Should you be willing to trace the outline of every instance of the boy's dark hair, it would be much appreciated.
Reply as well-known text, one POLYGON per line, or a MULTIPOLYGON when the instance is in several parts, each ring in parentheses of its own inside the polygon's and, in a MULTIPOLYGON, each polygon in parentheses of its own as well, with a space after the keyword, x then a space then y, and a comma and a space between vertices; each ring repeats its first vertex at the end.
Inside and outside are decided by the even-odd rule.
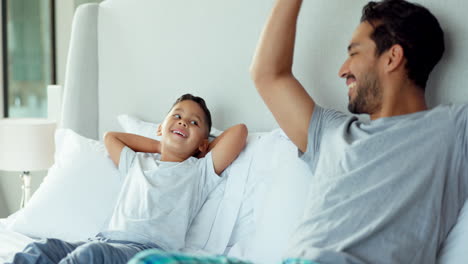
POLYGON ((362 13, 361 22, 367 21, 374 27, 374 31, 371 35, 371 39, 376 43, 378 56, 387 50, 394 44, 398 44, 402 46, 407 60, 406 69, 409 77, 416 85, 425 90, 427 80, 431 71, 441 58, 445 48, 443 32, 437 20, 433 14, 423 6, 407 2, 403 0, 384 0, 380 2, 370 2, 363 8, 362 13))
POLYGON ((185 94, 181 96, 180 96, 175 102, 172 107, 181 102, 186 100, 190 100, 195 102, 200 106, 204 113, 207 124, 208 129, 207 133, 207 137, 208 137, 211 129, 212 123, 211 115, 209 110, 207 107, 204 99, 200 97, 192 95, 193 94, 185 94))

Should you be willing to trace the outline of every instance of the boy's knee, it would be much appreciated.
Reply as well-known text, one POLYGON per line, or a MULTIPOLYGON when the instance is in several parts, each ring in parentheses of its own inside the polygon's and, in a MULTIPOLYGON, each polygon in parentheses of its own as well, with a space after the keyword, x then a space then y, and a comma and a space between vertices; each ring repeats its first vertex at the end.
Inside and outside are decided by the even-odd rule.
POLYGON ((56 243, 57 245, 58 240, 56 239, 47 239, 43 241, 34 242, 27 245, 23 251, 26 252, 39 252, 37 253, 45 252, 49 251, 52 246, 53 248, 56 243))
POLYGON ((43 249, 44 243, 37 242, 33 242, 33 243, 26 244, 28 245, 24 248, 23 252, 31 252, 42 251, 43 249))
POLYGON ((92 241, 83 245, 78 248, 81 252, 81 250, 84 252, 89 252, 102 253, 107 246, 108 245, 106 242, 96 241, 92 241))
POLYGON ((94 263, 104 263, 105 253, 105 248, 106 244, 102 242, 97 241, 93 241, 82 245, 77 248, 59 263, 61 264, 77 264, 79 263, 83 264, 85 263, 89 264, 94 263))

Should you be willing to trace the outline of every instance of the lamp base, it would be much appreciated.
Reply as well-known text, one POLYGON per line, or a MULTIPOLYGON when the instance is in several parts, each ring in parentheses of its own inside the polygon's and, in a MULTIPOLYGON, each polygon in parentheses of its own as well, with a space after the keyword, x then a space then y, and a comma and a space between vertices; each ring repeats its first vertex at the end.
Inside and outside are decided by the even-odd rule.
POLYGON ((29 201, 31 193, 31 185, 30 187, 31 179, 30 172, 28 171, 23 171, 20 177, 22 181, 22 196, 21 201, 20 208, 24 208, 27 202, 29 201))

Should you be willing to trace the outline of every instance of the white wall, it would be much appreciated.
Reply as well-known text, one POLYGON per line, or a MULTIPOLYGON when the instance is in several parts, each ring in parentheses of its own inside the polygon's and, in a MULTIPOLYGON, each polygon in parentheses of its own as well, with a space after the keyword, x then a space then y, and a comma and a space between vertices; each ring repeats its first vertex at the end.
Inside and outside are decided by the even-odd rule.
MULTIPOLYGON (((0 94, 0 117, 2 117, 4 116, 3 105, 3 86, 0 86, 1 87, 0 94)), ((2 36, 0 33, 0 50, 3 50, 2 44, 3 44, 2 36)), ((2 7, 0 4, 0 21, 2 21, 2 7)), ((3 76, 4 75, 0 74, 0 84, 3 84, 3 76)), ((0 63, 0 72, 3 72, 3 65, 4 64, 0 63)), ((2 207, 0 202, 0 211, 2 207)), ((1 57, 1 53, 0 56, 1 60, 2 59, 1 57)), ((0 194, 0 198, 1 200, 1 196, 0 194)))
POLYGON ((57 83, 58 84, 64 85, 66 64, 71 31, 72 20, 75 9, 75 5, 74 1, 70 0, 64 1, 56 1, 56 47, 57 83))
MULTIPOLYGON (((66 63, 73 15, 75 8, 75 0, 61 0, 56 2, 56 46, 57 84, 64 85, 66 63)), ((19 177, 19 172, 8 172, 0 171, 0 218, 3 218, 18 210, 19 208, 21 197, 21 181, 19 177)), ((46 171, 31 172, 32 180, 32 191, 34 192, 38 187, 46 174, 46 171)), ((0 116, 3 116, 3 93, 0 91, 0 116)), ((3 82, 0 74, 0 83, 4 83, 3 82)), ((0 49, 2 43, 0 38, 0 49)), ((2 64, 0 62, 0 72, 1 68, 2 64)))

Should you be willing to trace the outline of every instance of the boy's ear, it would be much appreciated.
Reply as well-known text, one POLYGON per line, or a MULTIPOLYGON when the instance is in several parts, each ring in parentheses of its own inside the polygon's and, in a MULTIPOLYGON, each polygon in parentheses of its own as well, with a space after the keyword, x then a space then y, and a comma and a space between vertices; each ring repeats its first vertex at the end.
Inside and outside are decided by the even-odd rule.
POLYGON ((162 136, 162 124, 159 124, 157 131, 157 136, 162 136))
POLYGON ((208 139, 204 139, 200 145, 199 144, 198 150, 199 152, 198 156, 199 158, 203 157, 207 154, 209 145, 209 143, 208 139))

